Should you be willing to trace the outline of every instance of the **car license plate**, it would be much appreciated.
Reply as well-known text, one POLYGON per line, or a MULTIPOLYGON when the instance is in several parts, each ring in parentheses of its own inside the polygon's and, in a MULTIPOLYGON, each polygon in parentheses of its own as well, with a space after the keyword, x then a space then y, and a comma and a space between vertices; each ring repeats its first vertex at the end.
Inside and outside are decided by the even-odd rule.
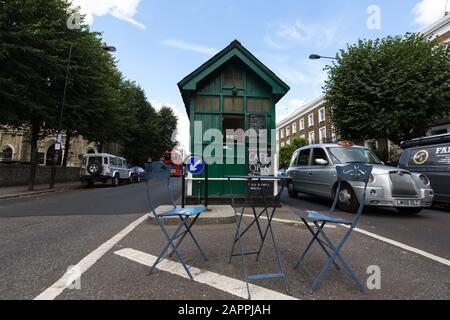
POLYGON ((421 200, 395 200, 395 203, 396 207, 421 207, 421 200))

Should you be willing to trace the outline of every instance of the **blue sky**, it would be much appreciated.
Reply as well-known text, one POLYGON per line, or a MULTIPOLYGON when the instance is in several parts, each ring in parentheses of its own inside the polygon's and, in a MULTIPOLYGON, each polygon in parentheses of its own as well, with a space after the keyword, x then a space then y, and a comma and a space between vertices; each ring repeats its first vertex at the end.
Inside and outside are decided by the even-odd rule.
POLYGON ((278 121, 301 104, 320 95, 326 74, 322 70, 327 61, 313 61, 308 59, 310 52, 332 56, 347 43, 352 43, 361 38, 373 38, 418 31, 444 15, 446 0, 317 0, 313 1, 293 0, 264 1, 260 0, 229 0, 225 1, 197 0, 182 1, 178 0, 74 0, 86 14, 92 30, 103 32, 104 40, 118 49, 115 55, 119 62, 120 69, 127 78, 134 80, 145 90, 148 98, 158 108, 164 104, 173 107, 180 120, 180 140, 187 145, 188 123, 177 85, 179 81, 236 38, 290 86, 292 91, 276 106, 278 121), (376 5, 380 10, 380 28, 368 29, 367 22, 374 12, 367 13, 370 5, 376 5))

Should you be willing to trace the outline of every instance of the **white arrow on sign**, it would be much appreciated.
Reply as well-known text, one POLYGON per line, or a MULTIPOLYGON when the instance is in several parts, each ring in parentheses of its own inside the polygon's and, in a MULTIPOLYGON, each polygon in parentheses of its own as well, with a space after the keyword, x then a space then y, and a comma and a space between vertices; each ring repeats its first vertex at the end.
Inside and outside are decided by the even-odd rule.
POLYGON ((201 165, 202 161, 201 159, 199 160, 193 165, 191 165, 191 171, 195 171, 197 170, 197 166, 201 165))

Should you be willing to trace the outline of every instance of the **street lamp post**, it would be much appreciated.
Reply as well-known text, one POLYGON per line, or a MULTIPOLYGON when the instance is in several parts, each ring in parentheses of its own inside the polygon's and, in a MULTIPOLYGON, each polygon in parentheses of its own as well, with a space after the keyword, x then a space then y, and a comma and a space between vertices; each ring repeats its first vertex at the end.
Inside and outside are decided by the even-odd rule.
MULTIPOLYGON (((68 79, 72 57, 73 43, 70 45, 68 61, 66 70, 65 85, 64 84, 63 98, 59 116, 59 121, 57 135, 52 163, 52 166, 50 180, 49 189, 53 189, 55 183, 56 173, 57 161, 60 163, 62 159, 59 159, 59 154, 63 155, 61 151, 62 149, 62 125, 66 96, 68 83, 68 79)), ((109 46, 104 42, 101 47, 104 50, 110 52, 115 52, 116 48, 113 46, 109 46)))
POLYGON ((325 59, 338 60, 334 57, 331 57, 323 56, 316 54, 311 54, 309 57, 309 59, 314 60, 325 59))

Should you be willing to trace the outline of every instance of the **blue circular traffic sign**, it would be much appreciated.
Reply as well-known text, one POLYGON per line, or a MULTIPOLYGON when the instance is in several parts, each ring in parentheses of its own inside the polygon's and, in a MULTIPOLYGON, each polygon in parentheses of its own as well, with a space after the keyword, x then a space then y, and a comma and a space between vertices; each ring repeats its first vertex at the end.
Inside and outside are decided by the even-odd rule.
POLYGON ((191 174, 196 175, 200 174, 203 172, 205 165, 205 164, 202 158, 198 156, 193 155, 191 156, 190 156, 186 159, 185 164, 187 169, 191 174))

